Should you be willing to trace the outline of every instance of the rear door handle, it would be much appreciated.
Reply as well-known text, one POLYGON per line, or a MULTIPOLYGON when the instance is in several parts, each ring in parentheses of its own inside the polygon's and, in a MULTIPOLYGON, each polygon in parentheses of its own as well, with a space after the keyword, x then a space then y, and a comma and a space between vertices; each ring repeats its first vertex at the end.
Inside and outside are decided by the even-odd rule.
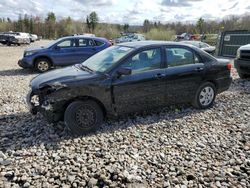
POLYGON ((200 67, 198 67, 194 69, 195 71, 200 72, 204 70, 204 68, 200 67))
POLYGON ((167 75, 160 73, 159 73, 155 75, 155 77, 160 79, 165 77, 167 75))

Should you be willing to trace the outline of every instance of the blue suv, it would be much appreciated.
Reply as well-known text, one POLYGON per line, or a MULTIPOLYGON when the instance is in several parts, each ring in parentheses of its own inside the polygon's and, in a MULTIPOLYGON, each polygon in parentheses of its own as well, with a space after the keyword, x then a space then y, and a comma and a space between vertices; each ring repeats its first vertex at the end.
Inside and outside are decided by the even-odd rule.
POLYGON ((54 41, 45 47, 33 48, 29 48, 24 51, 24 54, 22 59, 18 61, 18 65, 23 68, 29 68, 34 69, 39 72, 44 72, 48 71, 51 67, 62 66, 66 66, 80 63, 84 61, 93 55, 102 50, 112 45, 108 40, 104 38, 94 37, 88 37, 81 35, 74 36, 64 37, 54 41))

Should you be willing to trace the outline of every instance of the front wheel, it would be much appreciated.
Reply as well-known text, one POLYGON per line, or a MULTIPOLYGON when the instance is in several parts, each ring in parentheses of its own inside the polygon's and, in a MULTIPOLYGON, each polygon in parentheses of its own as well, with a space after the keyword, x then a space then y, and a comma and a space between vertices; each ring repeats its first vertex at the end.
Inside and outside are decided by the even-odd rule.
POLYGON ((205 82, 199 87, 197 91, 193 102, 193 106, 199 109, 205 109, 211 107, 213 105, 216 95, 216 90, 215 85, 209 82, 205 82))
POLYGON ((86 134, 90 132, 92 132, 98 129, 103 122, 103 112, 100 106, 94 101, 90 100, 85 100, 87 101, 76 101, 71 103, 67 108, 64 115, 64 121, 66 125, 70 130, 73 134, 80 135, 86 134))
POLYGON ((35 63, 35 67, 36 71, 40 72, 41 73, 48 71, 51 67, 51 64, 49 60, 45 58, 41 58, 37 59, 35 63))

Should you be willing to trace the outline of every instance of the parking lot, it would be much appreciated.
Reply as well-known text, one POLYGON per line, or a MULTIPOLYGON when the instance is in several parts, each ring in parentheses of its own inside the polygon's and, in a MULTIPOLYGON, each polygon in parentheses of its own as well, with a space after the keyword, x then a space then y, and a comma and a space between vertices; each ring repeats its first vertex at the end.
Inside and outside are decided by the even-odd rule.
MULTIPOLYGON (((110 120, 96 133, 79 137, 74 137, 69 134, 62 123, 54 125, 47 123, 41 115, 32 116, 28 111, 25 100, 26 95, 29 89, 29 81, 38 74, 28 70, 23 70, 17 64, 18 59, 22 57, 25 46, 0 46, 0 165, 0 187, 86 187, 102 187, 106 186, 113 187, 175 187, 176 185, 184 187, 249 187, 250 161, 250 80, 240 80, 234 68, 232 72, 233 82, 229 90, 218 95, 213 108, 206 110, 197 110, 188 105, 170 107, 148 114, 115 120, 110 120)), ((46 45, 49 41, 36 41, 33 45, 46 45)))

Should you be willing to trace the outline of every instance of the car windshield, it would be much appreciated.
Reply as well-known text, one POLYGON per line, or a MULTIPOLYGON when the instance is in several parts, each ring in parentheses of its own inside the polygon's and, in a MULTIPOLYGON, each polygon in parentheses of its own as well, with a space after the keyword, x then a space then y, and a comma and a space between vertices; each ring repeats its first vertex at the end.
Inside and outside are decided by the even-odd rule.
POLYGON ((58 38, 60 39, 55 40, 44 46, 42 47, 46 48, 49 48, 58 42, 62 40, 62 38, 58 38))
POLYGON ((126 47, 122 46, 112 46, 114 47, 110 47, 102 51, 91 57, 82 63, 82 65, 83 65, 94 71, 99 72, 104 72, 111 68, 114 65, 122 58, 133 50, 133 48, 126 47))

